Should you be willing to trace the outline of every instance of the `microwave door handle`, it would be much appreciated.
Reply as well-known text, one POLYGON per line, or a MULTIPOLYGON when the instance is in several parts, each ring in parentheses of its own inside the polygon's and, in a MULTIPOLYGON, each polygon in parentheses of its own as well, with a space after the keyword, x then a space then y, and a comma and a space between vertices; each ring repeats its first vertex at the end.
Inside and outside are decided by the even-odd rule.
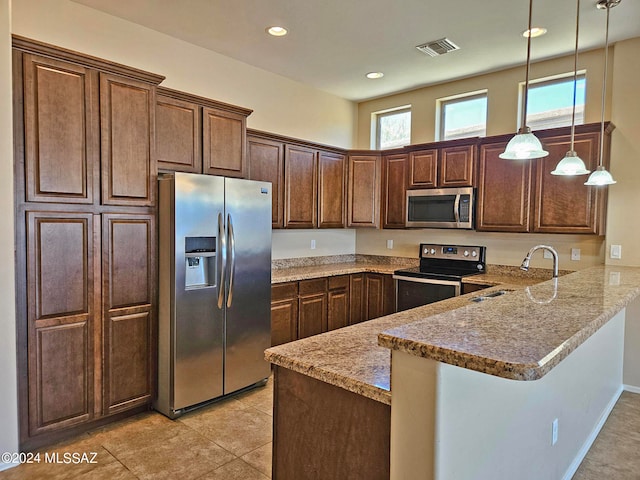
POLYGON ((459 207, 460 201, 460 194, 457 194, 455 198, 454 205, 453 210, 454 208, 454 217, 456 224, 460 223, 459 207))

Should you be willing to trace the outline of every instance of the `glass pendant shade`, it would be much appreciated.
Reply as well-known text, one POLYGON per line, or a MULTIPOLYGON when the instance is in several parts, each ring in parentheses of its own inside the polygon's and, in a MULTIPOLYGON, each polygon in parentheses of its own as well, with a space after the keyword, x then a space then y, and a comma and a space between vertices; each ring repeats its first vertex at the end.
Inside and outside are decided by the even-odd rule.
POLYGON ((584 184, 590 186, 603 186, 615 184, 616 182, 612 177, 610 173, 604 168, 601 164, 597 169, 597 170, 592 173, 584 184))
POLYGON ((562 175, 567 176, 582 175, 590 173, 586 168, 583 160, 579 157, 575 151, 569 150, 565 156, 551 173, 553 175, 562 175))
POLYGON ((517 134, 508 143, 505 150, 499 157, 503 159, 514 160, 524 160, 540 158, 547 156, 548 152, 544 150, 540 141, 533 133, 532 135, 530 128, 524 127, 519 130, 517 134))

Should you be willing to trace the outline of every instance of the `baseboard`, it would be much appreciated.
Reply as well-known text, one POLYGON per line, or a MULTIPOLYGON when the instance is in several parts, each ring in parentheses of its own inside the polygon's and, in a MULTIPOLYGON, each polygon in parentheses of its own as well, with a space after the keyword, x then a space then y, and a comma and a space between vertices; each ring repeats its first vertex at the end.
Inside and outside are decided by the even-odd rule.
POLYGON ((625 387, 626 386, 621 385, 605 408, 598 422, 586 440, 564 475, 563 480, 571 480, 594 442, 616 404, 625 387))
POLYGON ((0 463, 0 472, 7 470, 16 466, 20 464, 16 463, 0 463))
POLYGON ((628 385, 623 385, 623 390, 626 391, 633 393, 640 394, 640 387, 636 386, 628 385))

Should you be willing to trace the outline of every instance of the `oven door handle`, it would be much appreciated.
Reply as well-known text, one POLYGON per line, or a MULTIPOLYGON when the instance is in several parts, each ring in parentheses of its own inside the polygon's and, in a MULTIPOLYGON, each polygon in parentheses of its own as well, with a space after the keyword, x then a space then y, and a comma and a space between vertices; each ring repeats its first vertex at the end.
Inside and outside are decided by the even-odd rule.
POLYGON ((460 286, 461 282, 459 281, 442 280, 425 278, 411 277, 399 275, 393 275, 392 279, 396 280, 407 281, 419 283, 430 284, 445 285, 456 286, 460 286))
POLYGON ((455 198, 454 205, 453 210, 454 208, 454 215, 455 223, 459 225, 460 223, 459 207, 461 194, 457 194, 455 198))

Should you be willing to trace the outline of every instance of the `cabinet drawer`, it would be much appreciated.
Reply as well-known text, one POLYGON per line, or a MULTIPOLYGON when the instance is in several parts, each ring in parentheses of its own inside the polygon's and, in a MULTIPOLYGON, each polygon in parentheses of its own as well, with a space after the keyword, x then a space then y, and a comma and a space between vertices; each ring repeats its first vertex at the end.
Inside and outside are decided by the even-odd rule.
POLYGON ((296 298, 298 294, 298 282, 287 282, 289 283, 276 284, 271 287, 272 302, 294 298, 296 298))
POLYGON ((329 290, 347 288, 349 287, 349 275, 341 275, 328 278, 328 286, 329 290))
POLYGON ((326 293, 327 287, 327 278, 319 278, 321 279, 305 280, 299 282, 299 295, 305 295, 322 293, 326 293))

